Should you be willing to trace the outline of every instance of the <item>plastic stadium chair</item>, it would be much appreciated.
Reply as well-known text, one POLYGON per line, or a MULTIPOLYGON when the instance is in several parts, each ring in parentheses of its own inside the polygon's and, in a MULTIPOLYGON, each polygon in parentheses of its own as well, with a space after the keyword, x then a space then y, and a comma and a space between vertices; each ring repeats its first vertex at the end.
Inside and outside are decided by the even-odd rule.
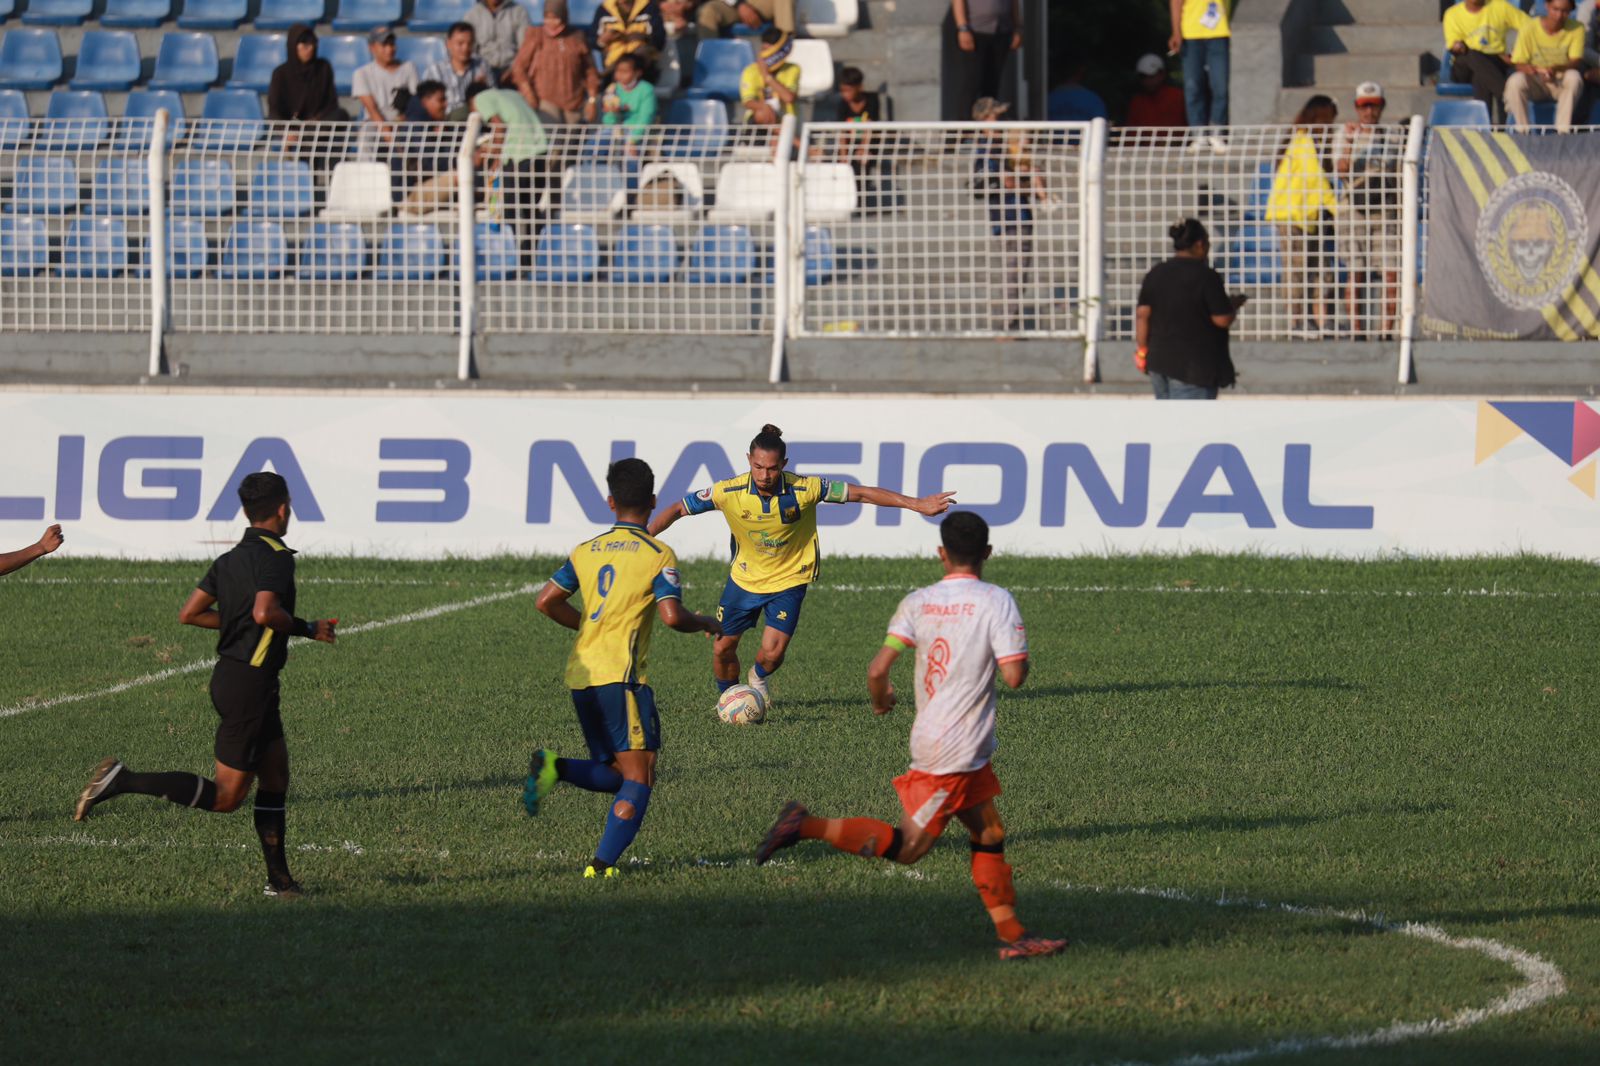
POLYGON ((599 259, 598 242, 593 227, 581 224, 548 225, 541 233, 536 246, 534 260, 534 280, 544 282, 587 282, 592 280, 597 272, 599 259))
POLYGON ((318 56, 329 61, 334 70, 336 88, 339 95, 351 95, 354 73, 359 67, 370 61, 370 53, 364 37, 356 35, 339 35, 318 38, 318 56))
POLYGON ((833 279, 836 267, 834 243, 829 228, 818 226, 808 226, 805 231, 804 246, 804 264, 805 284, 809 286, 826 284, 833 279))
POLYGON ((326 0, 262 0, 259 11, 252 24, 258 30, 283 31, 298 23, 313 25, 326 21, 326 0))
POLYGON ((49 154, 26 154, 18 157, 14 178, 14 193, 6 206, 6 210, 26 214, 61 214, 77 209, 79 197, 78 173, 74 160, 68 156, 49 154))
POLYGON ((99 19, 100 25, 104 27, 130 29, 157 27, 172 17, 173 0, 107 0, 105 11, 99 19))
POLYGON ((227 87, 234 89, 247 89, 264 94, 269 88, 273 71, 286 60, 287 35, 283 33, 264 33, 240 38, 227 87))
POLYGON ((1283 273, 1276 226, 1259 222, 1247 222, 1229 233, 1223 233, 1216 265, 1230 286, 1260 289, 1280 284, 1283 273))
POLYGON ((248 7, 246 0, 183 0, 183 9, 176 23, 181 29, 192 30, 235 29, 245 20, 248 7))
POLYGON ((1490 117, 1487 105, 1483 101, 1454 99, 1447 98, 1434 101, 1430 109, 1428 124, 1432 126, 1479 126, 1486 127, 1490 125, 1490 117))
POLYGON ((617 164, 585 162, 564 168, 562 183, 561 218, 567 222, 588 222, 603 221, 618 216, 626 200, 627 180, 625 169, 617 164))
POLYGON ((16 0, 0 0, 0 24, 3 24, 15 11, 15 4, 16 0))
POLYGON ((402 20, 402 9, 401 0, 338 0, 337 13, 332 21, 332 28, 339 32, 364 32, 379 26, 396 24, 402 20))
POLYGON ((75 75, 70 83, 71 88, 83 90, 126 91, 139 79, 141 72, 141 58, 136 36, 132 32, 124 30, 89 30, 84 35, 79 47, 75 75))
POLYGON ((48 228, 44 219, 27 216, 0 216, 0 277, 25 277, 37 274, 48 268, 49 254, 48 228))
POLYGON ((367 269, 369 254, 367 244, 360 225, 355 223, 332 223, 319 221, 313 224, 310 234, 299 246, 297 276, 304 281, 335 281, 358 280, 367 269))
POLYGON ((215 217, 230 214, 236 209, 237 194, 232 165, 224 158, 181 159, 171 169, 169 199, 172 216, 215 217))
POLYGON ((670 282, 677 268, 677 248, 671 227, 667 225, 630 225, 624 229, 621 239, 613 246, 610 268, 610 278, 615 281, 650 284, 670 282))
POLYGON ((411 17, 407 23, 408 29, 414 33, 443 33, 456 21, 461 21, 466 13, 472 6, 474 0, 416 0, 411 17))
POLYGON ((520 260, 519 245, 514 231, 500 223, 478 222, 476 228, 476 276, 478 281, 500 281, 512 279, 518 271, 520 260))
POLYGON ((402 62, 412 62, 419 74, 435 61, 444 61, 448 58, 444 38, 433 36, 408 36, 397 38, 397 59, 402 62))
POLYGON ((443 243, 438 227, 428 223, 398 223, 392 223, 379 248, 374 278, 384 281, 426 281, 435 279, 445 268, 445 256, 443 243))
POLYGON ((149 147, 155 113, 166 110, 169 117, 166 140, 168 149, 183 135, 186 125, 182 100, 178 93, 168 90, 135 90, 126 97, 123 116, 118 123, 113 147, 124 150, 143 151, 149 147))
POLYGON ((58 271, 61 277, 115 277, 125 272, 129 264, 129 251, 126 222, 120 218, 94 218, 80 217, 73 221, 63 242, 61 264, 58 271))
POLYGON ((670 180, 678 191, 682 201, 675 207, 639 206, 634 209, 632 217, 634 222, 666 223, 695 220, 702 206, 704 197, 703 178, 699 167, 692 163, 647 163, 640 172, 637 187, 642 192, 650 188, 656 181, 670 180))
POLYGON ((592 26, 595 16, 601 5, 601 0, 569 0, 569 25, 585 30, 592 26))
MULTIPOLYGON (((210 256, 210 245, 206 235, 206 224, 202 219, 176 218, 168 221, 167 276, 177 279, 190 279, 198 277, 208 268, 210 256)), ((152 260, 148 236, 142 244, 142 261, 139 271, 140 277, 149 277, 152 260)))
POLYGON ((217 82, 219 74, 219 61, 215 41, 209 33, 168 32, 162 38, 153 75, 148 83, 148 88, 170 90, 178 92, 202 92, 217 82))
POLYGON ((89 16, 93 7, 92 0, 30 0, 22 18, 23 23, 29 25, 60 26, 80 26, 89 16))
POLYGON ((310 165, 304 160, 280 158, 258 159, 251 174, 246 213, 252 217, 276 219, 307 217, 313 212, 315 183, 310 165))
POLYGON ((774 163, 730 162, 720 167, 716 187, 716 204, 707 214, 708 220, 715 222, 750 222, 771 218, 775 211, 779 188, 779 177, 774 163))
POLYGON ((91 192, 90 213, 103 216, 141 215, 149 211, 149 162, 143 154, 125 153, 100 158, 96 167, 91 192))
POLYGON ((16 149, 27 140, 31 131, 31 125, 26 97, 20 90, 0 90, 0 151, 8 151, 16 149))
POLYGON ((804 169, 804 216, 809 221, 847 221, 855 211, 857 203, 857 190, 855 173, 849 165, 844 163, 808 163, 804 169))
POLYGON ((801 68, 801 76, 798 93, 801 98, 808 99, 829 91, 834 88, 835 76, 834 62, 831 48, 825 40, 797 39, 793 41, 789 60, 801 68))
POLYGON ((1437 95, 1449 97, 1472 97, 1474 88, 1468 83, 1457 84, 1452 81, 1452 53, 1446 50, 1443 55, 1436 89, 1437 95))
POLYGON ((719 156, 726 145, 729 125, 726 105, 718 99, 679 97, 669 106, 661 133, 661 152, 667 158, 698 158, 719 156))
POLYGON ((739 84, 742 71, 756 60, 755 50, 748 41, 728 38, 713 38, 700 41, 696 49, 692 91, 695 96, 708 96, 730 101, 739 99, 739 84))
POLYGON ((201 121, 191 132, 191 143, 196 150, 226 152, 249 151, 265 134, 264 108, 261 95, 248 89, 212 89, 206 95, 201 121))
POLYGON ((690 250, 686 274, 686 281, 699 284, 745 284, 755 269, 755 245, 749 229, 745 226, 729 225, 708 225, 701 230, 690 250))
POLYGON ((41 90, 50 88, 62 78, 63 63, 61 47, 56 31, 46 28, 12 28, 0 38, 0 87, 29 90, 41 90))
POLYGON ((319 217, 329 221, 360 221, 380 218, 388 214, 392 207, 392 182, 389 166, 384 163, 345 161, 336 165, 329 182, 326 206, 319 217))
POLYGON ((797 21, 811 37, 846 37, 859 22, 859 9, 858 0, 798 0, 796 14, 797 21))
MULTIPOLYGON (((1531 101, 1529 117, 1532 126, 1554 126, 1557 112, 1557 102, 1552 100, 1531 101)), ((1514 121, 1510 124, 1515 125, 1514 121)))
POLYGON ((258 220, 238 220, 230 229, 218 266, 217 275, 224 280, 267 280, 281 277, 287 265, 287 246, 282 225, 274 221, 258 220))
POLYGON ((35 143, 38 147, 62 151, 81 151, 96 148, 104 142, 109 134, 111 125, 103 96, 100 92, 58 90, 50 94, 45 120, 36 126, 35 143))

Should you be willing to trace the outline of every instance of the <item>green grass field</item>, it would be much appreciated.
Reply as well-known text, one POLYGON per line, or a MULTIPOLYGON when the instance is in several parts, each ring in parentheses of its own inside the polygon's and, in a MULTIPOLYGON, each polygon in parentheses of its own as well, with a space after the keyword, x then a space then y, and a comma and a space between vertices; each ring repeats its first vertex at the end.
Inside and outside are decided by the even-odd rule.
MULTIPOLYGON (((296 644, 283 684, 294 777, 288 814, 292 865, 312 895, 299 902, 269 901, 248 809, 225 817, 124 796, 76 825, 70 809, 90 767, 111 753, 138 769, 210 770, 214 716, 205 693, 211 635, 174 621, 203 565, 50 558, 0 581, 0 1039, 6 1061, 259 1062, 1157 1062, 1267 1047, 1259 1062, 1570 1063, 1600 1060, 1600 902, 1595 704, 1600 575, 1593 566, 1533 560, 1338 563, 1252 559, 994 560, 987 576, 1014 589, 1029 626, 1034 668, 1026 688, 1001 695, 999 772, 1023 919, 1075 942, 1062 958, 1003 965, 970 880, 959 826, 915 868, 861 860, 810 842, 757 869, 748 857, 783 799, 799 798, 821 813, 899 818, 890 779, 904 770, 910 705, 881 720, 866 711, 863 674, 902 591, 938 576, 937 562, 834 560, 808 599, 768 726, 738 729, 715 721, 706 641, 657 628, 651 666, 666 736, 658 788, 622 878, 587 883, 577 874, 600 834, 605 798, 559 790, 536 821, 521 812, 519 786, 529 748, 583 749, 561 676, 570 634, 533 612, 531 592, 554 568, 552 559, 398 563, 300 556, 300 614, 342 618, 339 646, 296 644), (1533 954, 1558 971, 1566 991, 1521 1011, 1474 1016, 1531 980, 1502 957, 1397 931, 1407 921, 1533 954), (1325 1039, 1455 1018, 1453 1031, 1397 1043, 1331 1047, 1325 1039), (84 700, 52 702, 191 664, 201 667, 84 700), (501 598, 411 621, 366 625, 499 594, 501 598)), ((726 571, 711 561, 686 566, 690 607, 711 609, 726 571)))

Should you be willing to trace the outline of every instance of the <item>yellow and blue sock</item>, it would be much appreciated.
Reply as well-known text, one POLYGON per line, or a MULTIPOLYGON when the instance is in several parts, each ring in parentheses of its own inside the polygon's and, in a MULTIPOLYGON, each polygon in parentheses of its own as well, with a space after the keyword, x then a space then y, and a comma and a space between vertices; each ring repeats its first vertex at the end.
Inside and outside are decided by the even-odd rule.
POLYGON ((555 759, 557 779, 592 792, 617 793, 624 780, 620 772, 610 765, 591 760, 555 759))
POLYGON ((596 867, 602 871, 605 867, 615 865, 620 856, 633 841, 645 816, 652 788, 640 782, 625 780, 617 792, 617 799, 609 812, 604 832, 595 853, 596 867), (618 808, 627 803, 631 808, 627 818, 618 815, 618 808))

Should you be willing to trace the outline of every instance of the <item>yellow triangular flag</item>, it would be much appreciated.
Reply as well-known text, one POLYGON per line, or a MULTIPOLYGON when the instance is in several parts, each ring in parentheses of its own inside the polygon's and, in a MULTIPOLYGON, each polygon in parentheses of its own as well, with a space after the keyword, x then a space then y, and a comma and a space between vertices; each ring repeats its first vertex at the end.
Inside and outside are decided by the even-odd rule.
POLYGON ((1596 499, 1597 491, 1597 464, 1595 460, 1591 460, 1568 478, 1570 482, 1592 499, 1596 499))
POLYGON ((1486 401, 1480 401, 1478 406, 1475 465, 1480 464, 1523 433, 1517 425, 1486 401))

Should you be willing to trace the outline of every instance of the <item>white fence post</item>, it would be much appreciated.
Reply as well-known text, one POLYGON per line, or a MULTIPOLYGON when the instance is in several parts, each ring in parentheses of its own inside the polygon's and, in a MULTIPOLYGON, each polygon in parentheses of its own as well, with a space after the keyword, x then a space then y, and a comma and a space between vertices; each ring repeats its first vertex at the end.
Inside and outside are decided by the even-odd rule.
MULTIPOLYGON (((769 368, 769 382, 776 385, 783 380, 785 369, 785 344, 791 300, 792 248, 804 249, 802 176, 796 172, 803 170, 803 159, 797 168, 791 164, 796 121, 793 115, 785 115, 779 129, 775 162, 778 178, 773 230, 774 310, 773 340, 769 368), (795 225, 801 228, 797 238, 791 229, 795 225), (791 208, 794 202, 800 203, 802 208, 791 208)), ((799 272, 803 283, 804 269, 799 272)))
POLYGON ((1401 312, 1399 360, 1397 380, 1400 385, 1410 384, 1413 372, 1413 347, 1417 310, 1421 179, 1420 168, 1424 138, 1424 120, 1415 114, 1410 121, 1402 170, 1402 195, 1403 207, 1400 275, 1401 279, 1401 312))
POLYGON ((474 155, 477 141, 483 126, 483 117, 474 110, 469 117, 457 155, 456 172, 458 212, 457 270, 459 290, 459 311, 458 380, 471 380, 474 335, 477 317, 475 215, 476 209, 474 201, 475 177, 474 155))
POLYGON ((1105 159, 1109 134, 1106 120, 1097 117, 1089 124, 1083 167, 1085 178, 1081 208, 1080 232, 1083 249, 1083 264, 1080 273, 1080 296, 1084 310, 1081 320, 1085 337, 1084 382, 1091 384, 1098 380, 1098 347, 1103 316, 1104 266, 1104 193, 1105 159))
POLYGON ((168 298, 168 235, 165 181, 167 150, 166 140, 170 116, 165 109, 157 109, 150 127, 150 143, 147 156, 149 236, 150 305, 151 318, 147 374, 153 379, 162 375, 162 351, 167 322, 168 298))

